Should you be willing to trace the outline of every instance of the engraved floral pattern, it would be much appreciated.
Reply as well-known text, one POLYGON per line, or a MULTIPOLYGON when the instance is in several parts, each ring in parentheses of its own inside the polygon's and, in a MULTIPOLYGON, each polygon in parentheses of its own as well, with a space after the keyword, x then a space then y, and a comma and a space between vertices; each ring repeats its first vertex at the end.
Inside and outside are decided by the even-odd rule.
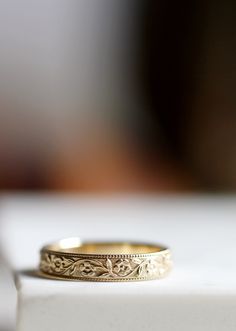
POLYGON ((64 259, 60 257, 57 257, 53 259, 52 264, 52 268, 56 271, 54 272, 59 272, 63 271, 66 265, 66 261, 62 260, 64 259))
POLYGON ((151 276, 155 275, 158 271, 158 264, 156 260, 155 261, 150 259, 149 259, 146 264, 145 266, 146 270, 146 273, 151 276))
POLYGON ((79 269, 82 276, 94 276, 95 274, 95 267, 88 261, 84 261, 84 262, 80 264, 79 269))
POLYGON ((132 269, 131 265, 128 259, 121 259, 117 261, 114 266, 114 269, 113 269, 116 274, 122 276, 126 276, 132 269))
POLYGON ((117 279, 128 278, 132 279, 137 278, 137 279, 150 278, 161 278, 168 272, 171 266, 170 253, 163 253, 155 256, 145 257, 119 258, 119 256, 106 258, 80 258, 68 256, 59 256, 46 252, 42 252, 41 257, 40 270, 46 273, 66 277, 83 278, 112 279, 117 279))
POLYGON ((47 253, 43 255, 41 259, 40 268, 41 270, 50 273, 56 273, 61 274, 68 270, 70 273, 73 272, 73 268, 75 261, 74 259, 63 257, 65 256, 59 257, 58 257, 52 254, 47 254, 47 253))

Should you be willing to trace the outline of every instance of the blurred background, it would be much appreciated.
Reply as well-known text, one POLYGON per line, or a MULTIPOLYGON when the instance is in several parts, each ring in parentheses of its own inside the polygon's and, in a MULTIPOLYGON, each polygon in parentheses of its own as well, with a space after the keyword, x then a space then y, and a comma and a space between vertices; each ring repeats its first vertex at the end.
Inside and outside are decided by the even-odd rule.
POLYGON ((236 153, 235 36, 236 28, 234 16, 236 4, 232 1, 200 1, 104 0, 52 0, 48 1, 14 0, 2 0, 0 7, 0 45, 1 49, 0 66, 0 190, 51 190, 89 192, 125 192, 231 191, 236 189, 236 153))

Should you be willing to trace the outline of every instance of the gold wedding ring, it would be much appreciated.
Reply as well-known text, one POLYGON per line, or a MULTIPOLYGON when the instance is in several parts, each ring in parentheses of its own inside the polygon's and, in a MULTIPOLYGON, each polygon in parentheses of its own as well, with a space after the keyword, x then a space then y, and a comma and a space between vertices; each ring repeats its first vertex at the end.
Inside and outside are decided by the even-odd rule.
POLYGON ((47 246, 43 247, 40 253, 41 256, 39 269, 42 275, 51 278, 73 280, 100 281, 136 281, 156 279, 162 278, 167 275, 172 266, 170 250, 164 247, 156 245, 138 243, 106 242, 89 242, 81 243, 78 238, 68 238, 47 246))

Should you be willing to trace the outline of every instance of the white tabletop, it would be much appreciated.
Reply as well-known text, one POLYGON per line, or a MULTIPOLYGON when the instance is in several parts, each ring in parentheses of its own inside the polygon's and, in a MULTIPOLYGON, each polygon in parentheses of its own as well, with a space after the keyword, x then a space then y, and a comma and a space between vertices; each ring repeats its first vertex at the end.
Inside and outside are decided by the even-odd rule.
POLYGON ((12 277, 9 271, 4 264, 4 263, 0 257, 0 331, 13 331, 15 326, 16 301, 16 293, 15 288, 12 277))
POLYGON ((32 331, 32 323, 37 322, 35 331, 48 330, 65 330, 69 324, 74 330, 80 324, 83 330, 93 330, 95 324, 105 331, 129 330, 134 327, 138 330, 156 330, 157 326, 164 331, 190 330, 195 331, 235 331, 236 277, 236 264, 234 256, 236 249, 236 199, 232 197, 223 197, 213 198, 204 196, 200 197, 149 196, 103 197, 104 198, 73 196, 39 196, 31 197, 23 196, 2 199, 0 240, 6 257, 10 265, 17 273, 17 286, 20 299, 18 322, 18 331, 32 331), (174 270, 167 279, 138 283, 100 283, 55 281, 32 277, 27 270, 37 268, 39 259, 39 250, 45 243, 69 236, 78 236, 82 239, 100 239, 138 240, 146 242, 155 242, 170 246, 174 257, 174 270), (104 325, 105 320, 108 324, 104 325))
POLYGON ((219 292, 236 291, 236 262, 232 255, 236 250, 236 198, 182 197, 135 196, 102 198, 91 197, 61 196, 43 196, 29 197, 19 197, 2 199, 0 240, 9 262, 14 269, 21 269, 36 268, 38 264, 40 247, 44 244, 59 238, 74 236, 79 236, 83 239, 101 239, 138 240, 146 242, 158 242, 171 246, 174 257, 174 269, 171 281, 165 290, 171 293, 185 291, 211 291, 215 290, 219 292))

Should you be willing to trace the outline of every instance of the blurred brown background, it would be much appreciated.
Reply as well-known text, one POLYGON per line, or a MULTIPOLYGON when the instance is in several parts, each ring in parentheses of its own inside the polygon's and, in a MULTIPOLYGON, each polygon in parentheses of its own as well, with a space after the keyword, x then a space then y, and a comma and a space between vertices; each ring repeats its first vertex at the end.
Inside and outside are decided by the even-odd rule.
POLYGON ((0 41, 1 49, 0 68, 1 72, 0 87, 0 190, 54 190, 92 192, 136 192, 230 191, 234 191, 236 187, 236 107, 235 88, 236 79, 235 62, 236 4, 232 1, 172 1, 128 0, 31 1, 2 0, 0 7, 0 41))

